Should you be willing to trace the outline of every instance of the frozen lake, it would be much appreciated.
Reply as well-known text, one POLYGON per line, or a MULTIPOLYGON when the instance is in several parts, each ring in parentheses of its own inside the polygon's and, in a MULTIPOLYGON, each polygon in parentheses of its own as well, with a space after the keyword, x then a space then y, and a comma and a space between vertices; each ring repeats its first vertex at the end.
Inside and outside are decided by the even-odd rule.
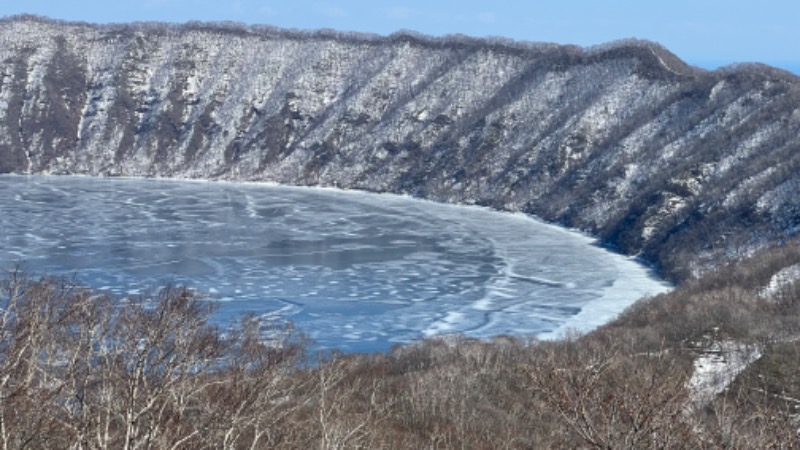
POLYGON ((440 334, 460 333, 477 338, 501 334, 547 337, 571 328, 585 331, 605 322, 640 297, 669 289, 632 259, 603 250, 586 236, 543 223, 520 214, 496 213, 483 208, 445 205, 397 196, 314 188, 296 188, 254 184, 0 175, 0 244, 0 267, 9 271, 18 261, 34 273, 77 274, 79 282, 123 296, 143 293, 149 287, 171 282, 188 285, 204 292, 221 305, 215 318, 224 322, 249 312, 272 319, 290 319, 314 340, 316 349, 337 347, 345 351, 386 350, 394 344, 440 334))

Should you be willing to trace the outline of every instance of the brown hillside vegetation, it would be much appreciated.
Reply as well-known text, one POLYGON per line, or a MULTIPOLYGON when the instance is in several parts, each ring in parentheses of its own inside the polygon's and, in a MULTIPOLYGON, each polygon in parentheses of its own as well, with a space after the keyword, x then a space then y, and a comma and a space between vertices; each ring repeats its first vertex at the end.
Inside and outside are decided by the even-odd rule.
POLYGON ((396 348, 386 354, 307 356, 303 336, 290 328, 271 328, 251 317, 226 330, 208 324, 210 305, 189 289, 165 287, 154 295, 120 301, 61 280, 29 278, 15 272, 3 283, 0 347, 0 439, 4 448, 675 448, 794 448, 800 445, 798 406, 800 402, 800 344, 800 284, 788 283, 769 297, 761 292, 777 269, 800 263, 800 244, 796 241, 723 268, 700 281, 686 283, 669 294, 638 303, 616 321, 589 334, 544 343, 500 336, 489 342, 453 337, 434 339, 396 348), (716 342, 730 341, 760 348, 762 356, 708 404, 698 404, 689 386, 694 360, 716 342))

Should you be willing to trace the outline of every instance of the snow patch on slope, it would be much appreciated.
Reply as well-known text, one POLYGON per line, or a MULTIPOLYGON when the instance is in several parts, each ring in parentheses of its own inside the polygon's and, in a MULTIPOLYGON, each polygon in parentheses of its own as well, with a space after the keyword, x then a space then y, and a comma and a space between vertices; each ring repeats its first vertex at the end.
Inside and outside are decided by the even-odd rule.
POLYGON ((715 342, 701 351, 700 355, 694 360, 694 371, 686 386, 690 389, 692 400, 696 407, 701 407, 710 403, 719 394, 723 392, 735 380, 737 376, 751 364, 759 359, 762 355, 760 347, 748 346, 732 340, 715 342))
POLYGON ((800 263, 785 268, 777 272, 771 277, 770 281, 761 293, 762 298, 768 298, 779 294, 782 289, 794 282, 800 279, 800 263))

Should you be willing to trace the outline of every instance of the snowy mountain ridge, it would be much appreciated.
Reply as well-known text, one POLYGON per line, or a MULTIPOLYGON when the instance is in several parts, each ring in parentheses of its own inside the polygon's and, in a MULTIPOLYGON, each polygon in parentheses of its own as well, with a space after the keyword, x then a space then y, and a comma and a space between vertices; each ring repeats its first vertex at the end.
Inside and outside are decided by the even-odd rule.
POLYGON ((680 280, 718 262, 797 234, 800 230, 800 78, 762 65, 742 65, 712 72, 692 68, 658 45, 638 40, 588 48, 455 37, 439 39, 404 32, 387 37, 321 31, 311 32, 229 24, 137 24, 100 26, 24 16, 0 20, 0 172, 145 176, 267 181, 299 185, 318 185, 408 194, 444 202, 477 204, 538 215, 547 220, 587 231, 627 253, 640 255, 680 280))

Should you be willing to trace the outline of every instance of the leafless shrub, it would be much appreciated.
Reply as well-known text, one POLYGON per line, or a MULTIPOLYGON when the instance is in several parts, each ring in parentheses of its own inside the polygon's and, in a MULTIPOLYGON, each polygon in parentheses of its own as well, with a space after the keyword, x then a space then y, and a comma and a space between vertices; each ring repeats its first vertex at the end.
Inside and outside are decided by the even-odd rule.
POLYGON ((167 286, 150 299, 138 298, 122 303, 62 281, 47 279, 33 280, 16 273, 3 285, 0 346, 0 439, 6 447, 115 448, 195 448, 206 443, 213 448, 238 448, 245 439, 255 448, 276 420, 265 421, 264 414, 277 409, 275 389, 285 374, 280 370, 296 362, 302 352, 295 344, 275 347, 257 341, 252 321, 224 336, 207 322, 211 308, 190 290, 167 286))
POLYGON ((544 354, 538 366, 530 367, 531 388, 559 417, 565 438, 558 446, 589 446, 595 448, 688 448, 695 438, 684 413, 688 395, 685 384, 688 375, 686 367, 670 352, 635 354, 617 342, 609 342, 600 336, 579 340, 570 339, 542 346, 544 354))

